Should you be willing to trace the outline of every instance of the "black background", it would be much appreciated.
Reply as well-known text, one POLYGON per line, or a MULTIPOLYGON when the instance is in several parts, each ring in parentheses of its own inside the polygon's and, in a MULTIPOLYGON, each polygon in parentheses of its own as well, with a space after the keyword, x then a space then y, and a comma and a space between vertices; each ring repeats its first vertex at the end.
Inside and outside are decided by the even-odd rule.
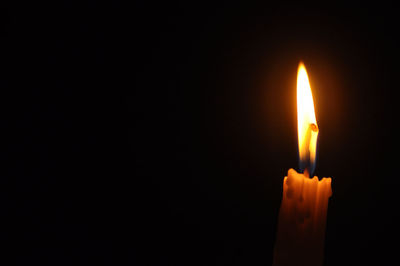
POLYGON ((1 182, 0 186, 2 265, 271 265, 283 178, 289 168, 298 168, 295 85, 298 62, 303 59, 309 74, 320 132, 316 176, 332 176, 333 195, 329 204, 326 244, 326 265, 395 265, 397 257, 399 232, 397 156, 397 99, 399 62, 397 13, 393 5, 378 4, 317 5, 306 3, 288 4, 263 1, 237 4, 229 1, 211 4, 179 2, 151 3, 139 2, 128 8, 114 2, 81 1, 76 3, 67 1, 54 3, 9 4, 2 7, 1 30, 0 86, 1 182))

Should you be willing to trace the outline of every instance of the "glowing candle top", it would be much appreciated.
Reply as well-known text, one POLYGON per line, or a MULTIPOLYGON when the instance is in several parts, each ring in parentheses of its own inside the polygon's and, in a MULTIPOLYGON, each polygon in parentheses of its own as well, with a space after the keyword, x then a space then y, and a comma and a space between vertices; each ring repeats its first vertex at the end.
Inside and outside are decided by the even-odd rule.
POLYGON ((306 69, 303 63, 301 61, 298 68, 297 83, 297 110, 298 132, 299 157, 300 171, 308 170, 307 171, 311 176, 315 168, 317 139, 318 135, 318 128, 315 115, 313 98, 311 89, 306 69))

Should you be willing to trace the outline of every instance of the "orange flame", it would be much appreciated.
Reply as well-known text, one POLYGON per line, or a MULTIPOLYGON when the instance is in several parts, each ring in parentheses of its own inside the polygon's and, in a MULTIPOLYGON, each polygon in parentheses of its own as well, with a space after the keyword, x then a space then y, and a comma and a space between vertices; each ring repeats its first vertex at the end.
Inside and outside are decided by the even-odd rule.
POLYGON ((315 166, 318 128, 315 115, 314 104, 310 85, 306 69, 303 63, 301 61, 298 68, 297 83, 297 109, 298 131, 298 142, 300 165, 301 170, 307 170, 311 175, 314 170, 315 166))

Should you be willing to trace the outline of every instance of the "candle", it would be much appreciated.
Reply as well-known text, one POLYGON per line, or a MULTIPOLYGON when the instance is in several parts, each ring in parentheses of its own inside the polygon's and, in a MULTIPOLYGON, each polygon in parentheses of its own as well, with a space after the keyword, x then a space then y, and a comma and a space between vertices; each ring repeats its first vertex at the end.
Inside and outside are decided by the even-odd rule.
POLYGON ((273 266, 292 265, 305 265, 310 266, 323 264, 323 254, 326 222, 328 203, 329 198, 332 194, 331 185, 331 178, 323 178, 320 181, 317 176, 310 178, 315 168, 317 139, 319 130, 317 125, 312 94, 306 70, 304 64, 300 63, 298 68, 297 85, 298 144, 300 163, 300 170, 304 173, 298 173, 293 169, 289 169, 288 173, 283 182, 283 196, 279 214, 277 232, 274 254, 273 266))

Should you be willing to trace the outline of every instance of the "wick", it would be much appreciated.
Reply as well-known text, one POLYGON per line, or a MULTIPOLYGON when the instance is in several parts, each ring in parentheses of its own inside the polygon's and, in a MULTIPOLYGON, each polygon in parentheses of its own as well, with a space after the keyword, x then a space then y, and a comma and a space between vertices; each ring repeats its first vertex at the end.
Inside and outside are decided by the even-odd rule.
POLYGON ((308 179, 310 177, 309 174, 308 168, 305 168, 304 173, 304 174, 308 179))
POLYGON ((309 178, 311 173, 313 172, 309 171, 313 169, 311 159, 310 149, 310 145, 312 145, 312 147, 316 147, 316 142, 319 130, 317 125, 314 123, 310 123, 308 126, 304 140, 303 149, 305 157, 304 160, 303 164, 305 164, 304 171, 304 175, 309 178))
POLYGON ((313 123, 309 125, 309 128, 314 132, 318 132, 318 128, 316 124, 313 123))

